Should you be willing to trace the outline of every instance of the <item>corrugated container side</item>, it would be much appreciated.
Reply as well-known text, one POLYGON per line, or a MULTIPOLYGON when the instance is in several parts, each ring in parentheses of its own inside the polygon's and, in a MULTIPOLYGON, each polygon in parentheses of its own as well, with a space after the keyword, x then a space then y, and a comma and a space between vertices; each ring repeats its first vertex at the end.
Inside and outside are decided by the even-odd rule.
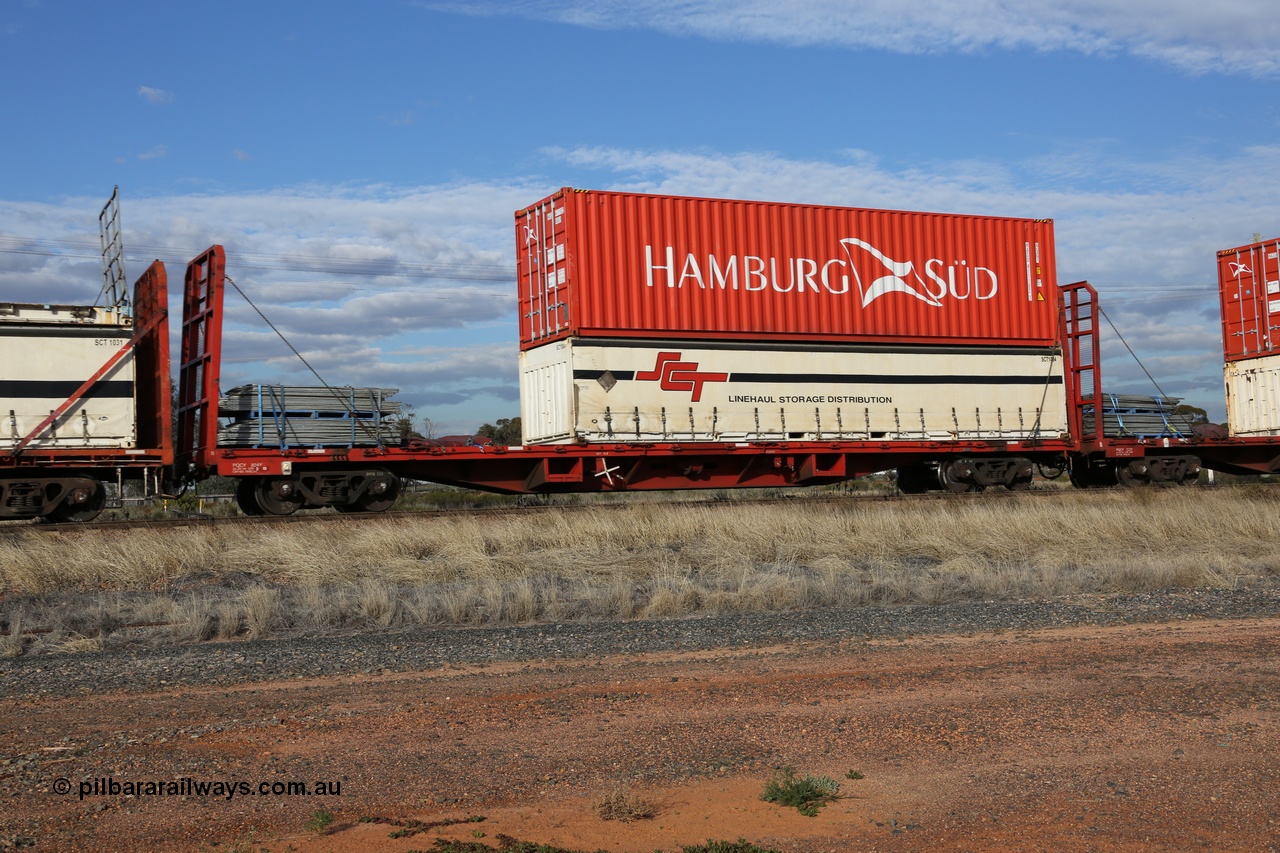
MULTIPOLYGON (((0 318, 0 400, 4 400, 0 418, 0 453, 16 446, 108 361, 134 333, 131 324, 98 308, 7 304, 0 318)), ((132 350, 85 395, 25 447, 35 450, 99 448, 132 448, 136 443, 135 363, 132 350)))
POLYGON ((516 214, 521 342, 524 349, 563 337, 700 337, 729 340, 807 340, 1041 346, 1054 344, 1058 328, 1052 221, 678 197, 566 189, 516 214))
POLYGON ((1227 406, 1227 423, 1231 436, 1251 436, 1280 435, 1280 354, 1225 362, 1224 372, 1227 406))
POLYGON ((1254 358, 1280 352, 1280 240, 1271 240, 1220 251, 1218 255, 1218 266, 1223 336, 1224 359, 1228 361, 1254 358))

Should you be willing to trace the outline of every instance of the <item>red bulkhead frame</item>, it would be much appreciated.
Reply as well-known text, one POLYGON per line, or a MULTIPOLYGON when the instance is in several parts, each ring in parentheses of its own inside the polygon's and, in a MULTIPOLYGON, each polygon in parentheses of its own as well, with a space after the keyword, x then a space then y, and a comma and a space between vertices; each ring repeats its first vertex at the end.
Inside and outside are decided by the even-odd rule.
POLYGON ((199 478, 214 472, 217 466, 216 454, 223 309, 225 282, 225 252, 222 246, 214 245, 188 264, 184 282, 184 302, 179 375, 177 474, 181 477, 193 474, 199 478))
POLYGON ((154 449, 162 465, 171 466, 174 460, 174 448, 172 410, 172 386, 170 360, 170 338, 168 320, 168 296, 167 275, 163 263, 156 259, 135 285, 134 298, 135 324, 134 346, 137 416, 137 443, 139 448, 154 449))

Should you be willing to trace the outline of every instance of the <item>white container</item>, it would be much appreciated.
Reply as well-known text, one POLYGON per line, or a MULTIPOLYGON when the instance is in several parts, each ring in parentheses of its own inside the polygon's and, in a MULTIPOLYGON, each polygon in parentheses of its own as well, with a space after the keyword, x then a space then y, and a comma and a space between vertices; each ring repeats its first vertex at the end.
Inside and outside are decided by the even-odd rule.
POLYGON ((1264 436, 1280 434, 1280 354, 1263 357, 1226 362, 1224 368, 1227 410, 1227 424, 1231 436, 1264 436))
MULTIPOLYGON (((98 307, 0 303, 0 452, 13 449, 103 367, 133 335, 131 319, 98 307)), ((130 448, 136 444, 135 368, 132 351, 128 353, 76 402, 24 446, 26 451, 95 448, 130 448)))
POLYGON ((521 419, 525 443, 799 440, 935 440, 1057 438, 1068 430, 1061 354, 1049 349, 807 346, 654 342, 572 338, 521 352, 521 419))

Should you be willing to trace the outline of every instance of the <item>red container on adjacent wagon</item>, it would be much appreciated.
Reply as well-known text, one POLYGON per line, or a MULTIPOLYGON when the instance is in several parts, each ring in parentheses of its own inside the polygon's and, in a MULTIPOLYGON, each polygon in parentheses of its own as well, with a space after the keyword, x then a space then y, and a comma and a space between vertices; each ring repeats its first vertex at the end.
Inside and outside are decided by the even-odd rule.
POLYGON ((516 214, 521 349, 569 337, 773 341, 816 341, 1003 346, 1053 346, 1059 333, 1052 220, 942 214, 565 189, 516 214))
POLYGON ((1280 238, 1218 251, 1218 271, 1223 329, 1224 360, 1233 361, 1280 354, 1280 238))

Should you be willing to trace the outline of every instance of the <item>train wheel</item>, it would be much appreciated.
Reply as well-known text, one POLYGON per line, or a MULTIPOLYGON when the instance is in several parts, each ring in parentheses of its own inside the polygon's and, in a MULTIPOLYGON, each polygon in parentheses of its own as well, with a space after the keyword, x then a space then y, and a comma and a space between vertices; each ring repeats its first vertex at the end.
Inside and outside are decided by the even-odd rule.
POLYGON ((106 494, 103 484, 97 481, 84 481, 83 485, 79 485, 69 491, 64 500, 51 512, 49 517, 56 522, 76 522, 81 523, 90 521, 97 517, 105 506, 106 494))
POLYGON ((393 506, 399 495, 401 484, 399 478, 389 474, 374 482, 359 504, 363 511, 377 513, 384 512, 393 506))
POLYGON ((1127 488, 1137 488, 1150 486, 1152 482, 1149 470, 1145 462, 1138 460, 1127 462, 1117 462, 1115 466, 1115 476, 1118 483, 1127 488))
POLYGON ((334 510, 344 513, 381 513, 391 508, 397 499, 401 488, 401 482, 399 478, 387 472, 383 472, 370 482, 364 492, 354 502, 346 504, 334 504, 334 510))
POLYGON ((972 469, 970 463, 963 460, 953 460, 940 464, 938 471, 938 479, 943 488, 952 493, 960 493, 981 492, 985 487, 972 481, 972 469))
POLYGON ((1015 467, 1005 475, 1010 477, 1005 484, 1005 488, 1010 491, 1022 491, 1031 489, 1034 476, 1034 466, 1030 460, 1015 460, 1015 467))
POLYGON ((252 479, 241 479, 237 486, 235 498, 238 506, 246 516, 261 516, 266 513, 259 505, 256 498, 256 482, 252 479))
POLYGON ((302 506, 303 500, 294 481, 288 480, 273 480, 269 478, 261 478, 255 485, 254 496, 259 507, 266 515, 283 516, 291 515, 302 506))
POLYGON ((1198 485, 1202 466, 1201 460, 1198 457, 1192 456, 1186 459, 1185 473, 1176 481, 1179 485, 1186 486, 1193 486, 1198 485))

